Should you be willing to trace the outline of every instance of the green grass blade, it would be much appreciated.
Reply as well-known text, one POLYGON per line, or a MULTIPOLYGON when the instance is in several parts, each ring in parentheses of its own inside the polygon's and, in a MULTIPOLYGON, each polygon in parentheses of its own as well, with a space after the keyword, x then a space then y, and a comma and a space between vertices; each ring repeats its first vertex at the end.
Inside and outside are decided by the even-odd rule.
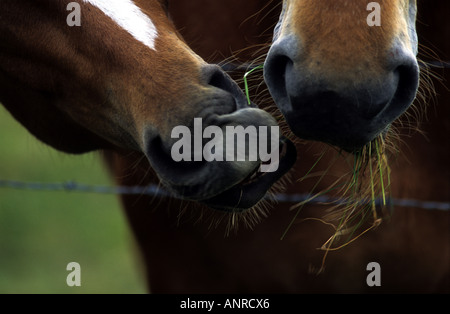
POLYGON ((245 91, 248 103, 250 106, 251 102, 249 93, 249 89, 247 77, 254 72, 254 71, 263 69, 264 65, 262 64, 245 73, 244 78, 245 91))

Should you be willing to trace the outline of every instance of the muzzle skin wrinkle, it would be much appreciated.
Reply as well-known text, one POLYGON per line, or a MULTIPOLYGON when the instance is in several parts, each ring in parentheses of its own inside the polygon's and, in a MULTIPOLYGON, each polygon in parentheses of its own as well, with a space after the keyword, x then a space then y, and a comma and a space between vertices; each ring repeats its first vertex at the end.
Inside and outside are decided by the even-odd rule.
POLYGON ((275 29, 273 44, 266 59, 264 76, 270 91, 277 105, 281 110, 294 133, 299 137, 326 142, 351 151, 355 150, 369 142, 382 132, 407 109, 414 99, 418 88, 417 37, 415 30, 416 2, 403 0, 394 1, 388 0, 378 1, 381 7, 381 26, 369 26, 366 19, 370 13, 366 8, 370 1, 348 0, 335 1, 287 0, 283 4, 283 11, 279 22, 275 29))

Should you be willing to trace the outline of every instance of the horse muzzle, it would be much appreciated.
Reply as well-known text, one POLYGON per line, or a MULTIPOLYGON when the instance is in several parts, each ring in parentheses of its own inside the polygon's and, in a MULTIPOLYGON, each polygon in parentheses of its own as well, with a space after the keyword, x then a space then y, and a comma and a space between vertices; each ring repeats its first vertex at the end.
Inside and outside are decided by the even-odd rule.
POLYGON ((145 132, 144 141, 144 152, 163 185, 179 198, 201 202, 213 208, 225 211, 242 211, 254 206, 262 199, 273 184, 291 168, 296 159, 296 151, 294 145, 288 140, 280 136, 278 126, 274 118, 268 113, 257 108, 253 103, 249 106, 243 93, 230 77, 217 67, 208 66, 205 71, 206 93, 194 104, 189 104, 193 108, 201 108, 191 117, 184 117, 183 125, 171 125, 171 132, 161 132, 149 126, 145 132))
MULTIPOLYGON (((408 51, 396 46, 388 52, 386 60, 382 65, 366 62, 344 70, 335 70, 324 60, 311 60, 302 55, 302 50, 295 37, 291 36, 275 42, 269 52, 265 65, 265 71, 264 76, 270 92, 294 134, 303 139, 316 140, 337 146, 347 151, 356 151, 385 131, 411 104, 416 96, 419 79, 419 69, 415 56, 408 51)), ((335 69, 343 69, 336 65, 335 69)))

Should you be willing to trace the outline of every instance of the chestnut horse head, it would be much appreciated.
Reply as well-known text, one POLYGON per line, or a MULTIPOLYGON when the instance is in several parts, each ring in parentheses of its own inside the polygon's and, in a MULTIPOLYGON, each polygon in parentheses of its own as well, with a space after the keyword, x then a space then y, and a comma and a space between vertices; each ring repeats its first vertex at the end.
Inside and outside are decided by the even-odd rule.
MULTIPOLYGON (((288 148, 291 161, 281 160, 278 170, 267 175, 245 180, 258 170, 262 161, 229 161, 217 162, 195 161, 175 162, 171 156, 171 148, 175 142, 171 131, 177 126, 186 126, 192 130, 195 118, 203 118, 203 128, 213 125, 224 129, 228 126, 275 126, 276 122, 269 114, 248 104, 241 90, 218 66, 209 64, 193 52, 181 38, 167 15, 166 2, 157 0, 141 1, 122 0, 118 1, 94 0, 71 1, 65 0, 7 0, 0 3, 0 101, 37 138, 59 150, 70 153, 81 153, 98 149, 132 150, 145 154, 161 182, 176 194, 187 199, 200 201, 221 209, 240 209, 251 207, 261 199, 272 184, 286 172, 293 162, 294 151, 288 148)), ((284 138, 279 144, 289 146, 284 138)))
POLYGON ((415 28, 416 12, 416 0, 380 0, 375 2, 355 0, 319 1, 309 0, 284 0, 280 20, 275 29, 274 40, 265 63, 265 78, 270 92, 294 133, 301 138, 322 141, 350 151, 357 150, 387 130, 392 122, 396 119, 410 106, 416 95, 419 78, 419 68, 416 59, 418 44, 415 28))

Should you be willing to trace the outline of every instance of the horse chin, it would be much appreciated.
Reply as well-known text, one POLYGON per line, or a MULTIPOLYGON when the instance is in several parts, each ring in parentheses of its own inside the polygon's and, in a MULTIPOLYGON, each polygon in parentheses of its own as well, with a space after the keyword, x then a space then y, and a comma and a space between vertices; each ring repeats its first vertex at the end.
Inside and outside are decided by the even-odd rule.
POLYGON ((280 138, 280 160, 278 169, 273 172, 260 172, 258 167, 248 176, 237 184, 230 188, 211 198, 201 201, 203 203, 216 210, 227 212, 243 212, 257 205, 264 197, 273 184, 289 171, 295 163, 297 155, 295 145, 289 140, 285 138, 280 138))

